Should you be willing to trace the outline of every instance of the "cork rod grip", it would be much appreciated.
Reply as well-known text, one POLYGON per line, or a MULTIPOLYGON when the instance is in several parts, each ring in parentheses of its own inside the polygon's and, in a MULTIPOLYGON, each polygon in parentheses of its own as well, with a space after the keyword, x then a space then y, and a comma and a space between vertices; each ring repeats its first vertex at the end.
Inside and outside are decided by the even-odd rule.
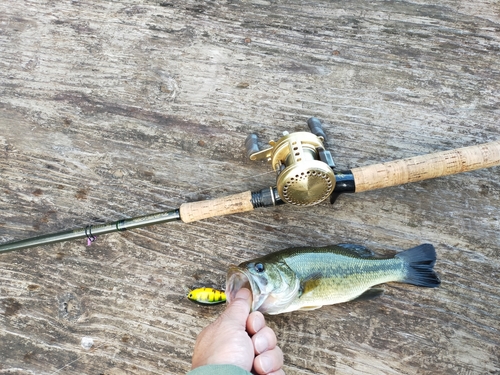
POLYGON ((354 178, 355 186, 355 192, 360 192, 404 184, 468 171, 500 165, 500 141, 494 141, 489 143, 408 158, 364 167, 354 168, 351 170, 354 178))
POLYGON ((179 207, 181 220, 186 223, 192 222, 212 217, 233 214, 242 212, 251 211, 254 209, 251 199, 251 191, 245 192, 211 200, 186 203, 183 204, 179 207))

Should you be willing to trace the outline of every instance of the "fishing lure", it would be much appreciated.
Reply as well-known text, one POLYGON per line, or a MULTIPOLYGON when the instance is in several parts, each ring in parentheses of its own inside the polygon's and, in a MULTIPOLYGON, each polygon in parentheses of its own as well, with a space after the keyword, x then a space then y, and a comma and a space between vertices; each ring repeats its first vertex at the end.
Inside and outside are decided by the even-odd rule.
POLYGON ((192 301, 204 305, 211 305, 223 303, 226 301, 226 296, 224 291, 217 290, 212 288, 208 288, 204 287, 205 288, 200 288, 190 291, 186 298, 192 301))

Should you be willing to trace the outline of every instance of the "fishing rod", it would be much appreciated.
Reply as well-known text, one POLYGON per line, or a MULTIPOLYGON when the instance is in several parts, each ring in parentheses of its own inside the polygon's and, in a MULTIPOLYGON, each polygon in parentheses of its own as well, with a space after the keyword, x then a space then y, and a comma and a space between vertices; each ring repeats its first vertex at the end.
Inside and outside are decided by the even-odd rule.
POLYGON ((282 137, 277 141, 269 141, 270 147, 260 150, 257 135, 250 133, 245 142, 247 156, 252 160, 268 160, 277 175, 276 185, 259 191, 248 191, 211 200, 183 203, 178 209, 97 225, 89 225, 84 228, 64 231, 1 244, 0 253, 86 237, 89 246, 95 240, 97 235, 137 228, 174 221, 180 221, 187 223, 213 217, 251 211, 257 208, 275 206, 287 203, 304 207, 316 205, 323 202, 329 198, 332 204, 341 193, 356 193, 383 188, 500 165, 500 140, 488 143, 423 155, 341 171, 337 171, 330 151, 325 149, 326 137, 319 119, 312 117, 307 122, 310 132, 284 132, 282 137))

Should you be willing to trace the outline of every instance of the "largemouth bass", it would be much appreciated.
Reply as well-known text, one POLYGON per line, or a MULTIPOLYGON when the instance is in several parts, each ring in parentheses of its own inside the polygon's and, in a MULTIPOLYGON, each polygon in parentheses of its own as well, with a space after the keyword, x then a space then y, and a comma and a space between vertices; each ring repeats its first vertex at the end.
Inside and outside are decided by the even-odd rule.
POLYGON ((388 282, 401 282, 426 287, 437 287, 440 283, 440 279, 433 269, 436 259, 436 252, 432 245, 424 244, 399 253, 391 258, 379 258, 370 250, 362 246, 347 244, 315 248, 291 248, 272 253, 260 258, 244 262, 237 266, 230 266, 226 281, 226 294, 228 303, 232 300, 239 289, 245 287, 251 290, 253 295, 252 310, 270 314, 276 314, 299 310, 312 310, 327 305, 350 301, 366 294, 381 294, 382 290, 371 288, 376 285, 388 282))

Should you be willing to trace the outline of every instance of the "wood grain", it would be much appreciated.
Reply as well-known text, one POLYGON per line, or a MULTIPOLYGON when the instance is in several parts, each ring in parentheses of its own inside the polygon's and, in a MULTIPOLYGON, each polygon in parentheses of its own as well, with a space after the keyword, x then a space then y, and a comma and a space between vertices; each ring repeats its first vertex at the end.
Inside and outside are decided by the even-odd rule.
MULTIPOLYGON (((309 116, 321 118, 339 171, 500 140, 500 4, 483 0, 351 1, 171 1, 7 0, 0 3, 0 242, 178 208, 181 204, 259 190, 275 183, 275 174, 266 163, 249 161, 243 143, 249 132, 258 134, 261 145, 287 131, 306 131, 309 116)), ((88 248, 83 241, 72 241, 5 254, 0 257, 0 374, 182 374, 188 371, 195 338, 225 307, 200 307, 184 298, 189 288, 223 285, 228 265, 291 246, 322 246, 342 242, 359 243, 385 255, 429 241, 438 251, 436 269, 442 280, 441 288, 431 290, 398 284, 387 285, 382 298, 269 317, 268 323, 276 332, 285 355, 287 375, 324 374, 498 374, 500 370, 500 298, 499 293, 500 169, 495 167, 396 187, 341 196, 335 204, 303 208, 288 205, 188 223, 178 222, 102 236, 88 248), (88 350, 81 346, 82 338, 93 338, 94 345, 88 350)))

